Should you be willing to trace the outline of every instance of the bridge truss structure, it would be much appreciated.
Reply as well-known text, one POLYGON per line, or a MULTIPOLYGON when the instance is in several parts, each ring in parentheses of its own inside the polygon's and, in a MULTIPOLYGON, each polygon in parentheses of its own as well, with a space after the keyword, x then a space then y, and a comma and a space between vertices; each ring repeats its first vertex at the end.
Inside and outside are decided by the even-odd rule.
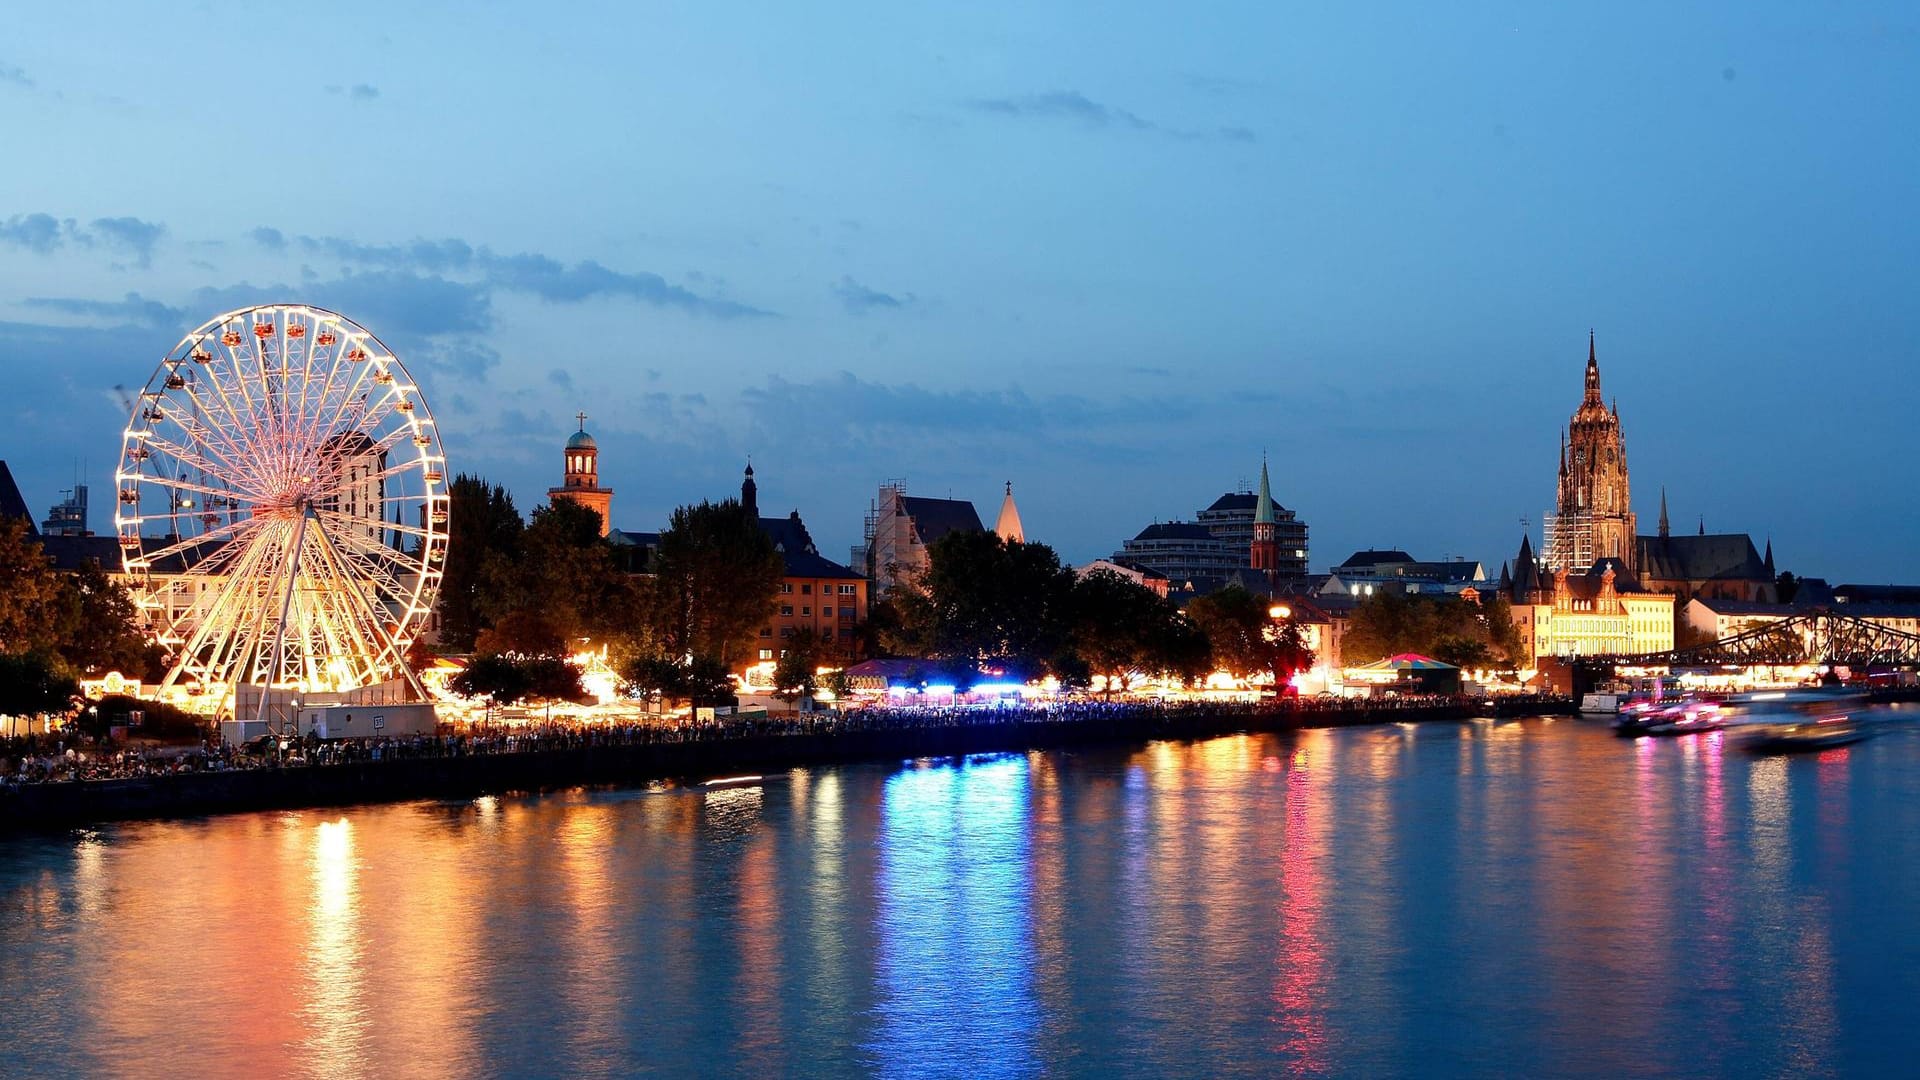
POLYGON ((1829 608, 1819 608, 1785 619, 1767 622, 1733 636, 1698 645, 1656 653, 1593 658, 1614 667, 1751 666, 1766 665, 1781 666, 1811 663, 1853 667, 1920 667, 1920 636, 1829 608))

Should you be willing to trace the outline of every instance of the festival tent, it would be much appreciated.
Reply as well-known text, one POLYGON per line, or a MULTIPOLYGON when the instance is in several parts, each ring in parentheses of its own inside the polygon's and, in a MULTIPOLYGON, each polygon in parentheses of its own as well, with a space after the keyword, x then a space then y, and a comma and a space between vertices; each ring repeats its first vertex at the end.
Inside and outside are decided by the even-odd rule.
POLYGON ((1423 693, 1458 693, 1460 688, 1460 668, 1417 653, 1401 653, 1348 671, 1348 680, 1377 684, 1386 684, 1423 693))

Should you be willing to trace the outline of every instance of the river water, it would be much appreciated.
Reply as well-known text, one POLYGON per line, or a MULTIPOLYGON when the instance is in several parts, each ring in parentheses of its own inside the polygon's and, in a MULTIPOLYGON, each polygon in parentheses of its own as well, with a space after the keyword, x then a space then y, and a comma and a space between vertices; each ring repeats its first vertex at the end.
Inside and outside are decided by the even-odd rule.
POLYGON ((750 785, 567 793, 121 825, 56 838, 0 840, 0 1074, 185 1076, 852 1075, 993 1077, 1035 1075, 1909 1075, 1920 1046, 1920 726, 1897 722, 1874 741, 1808 758, 1749 758, 1716 735, 1624 742, 1590 721, 1535 719, 1399 726, 797 771, 750 785))

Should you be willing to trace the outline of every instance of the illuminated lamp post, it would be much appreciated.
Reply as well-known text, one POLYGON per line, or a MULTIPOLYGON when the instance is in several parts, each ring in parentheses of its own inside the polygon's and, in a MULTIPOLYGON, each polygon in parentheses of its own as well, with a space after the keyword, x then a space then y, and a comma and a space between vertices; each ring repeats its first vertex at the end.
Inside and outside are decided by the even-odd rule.
POLYGON ((1292 610, 1288 605, 1277 603, 1269 606, 1268 613, 1271 624, 1266 630, 1264 636, 1273 646, 1272 662, 1273 692, 1276 698, 1281 697, 1284 678, 1282 661, 1283 641, 1283 628, 1292 615, 1292 610))

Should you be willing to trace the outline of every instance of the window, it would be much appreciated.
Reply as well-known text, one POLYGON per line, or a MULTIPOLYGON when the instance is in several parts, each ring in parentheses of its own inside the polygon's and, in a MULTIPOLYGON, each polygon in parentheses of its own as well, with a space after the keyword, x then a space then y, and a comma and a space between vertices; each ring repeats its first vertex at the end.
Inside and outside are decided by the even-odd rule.
POLYGON ((821 639, 827 641, 832 641, 834 636, 832 629, 826 629, 821 632, 821 639))
POLYGON ((805 583, 800 586, 800 591, 801 595, 811 595, 812 591, 812 583, 805 583))
POLYGON ((855 585, 851 584, 841 584, 838 590, 840 596, 852 596, 857 595, 857 590, 855 585))
POLYGON ((793 587, 791 583, 783 583, 780 587, 780 592, 783 594, 791 594, 793 587))
POLYGON ((801 609, 801 613, 802 617, 811 617, 812 613, 812 610, 810 606, 803 606, 801 609))
POLYGON ((780 637, 785 638, 790 638, 794 632, 794 628, 790 627, 782 627, 780 630, 780 637))
POLYGON ((759 636, 764 637, 770 637, 772 634, 772 627, 762 627, 759 636))
POLYGON ((769 648, 763 648, 757 651, 759 659, 763 661, 773 659, 773 650, 769 648))
POLYGON ((793 614, 793 607, 790 605, 782 605, 780 609, 780 614, 784 617, 791 617, 793 614))

